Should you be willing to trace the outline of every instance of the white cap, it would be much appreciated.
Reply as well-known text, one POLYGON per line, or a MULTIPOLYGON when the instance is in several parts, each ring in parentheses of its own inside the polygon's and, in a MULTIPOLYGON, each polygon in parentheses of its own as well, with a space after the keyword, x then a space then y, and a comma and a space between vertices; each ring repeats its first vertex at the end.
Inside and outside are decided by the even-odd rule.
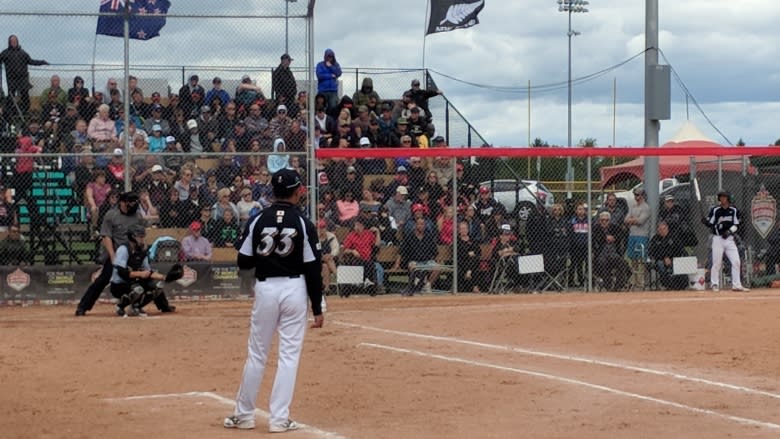
POLYGON ((192 129, 197 128, 197 121, 193 119, 191 119, 187 121, 187 125, 188 129, 192 129))
POLYGON ((287 109, 286 105, 282 104, 277 107, 277 112, 284 111, 285 111, 286 113, 287 109))
POLYGON ((113 155, 118 156, 122 156, 124 153, 122 149, 121 148, 117 148, 113 150, 113 155))
POLYGON ((359 141, 360 146, 368 146, 371 144, 370 140, 366 137, 361 137, 359 141))
POLYGON ((176 142, 176 138, 173 136, 167 136, 166 138, 166 142, 169 143, 176 142))
POLYGON ((161 165, 158 164, 153 166, 152 165, 151 172, 159 172, 163 171, 163 169, 161 165))
POLYGON ((508 224, 502 224, 501 227, 500 226, 502 232, 511 232, 511 226, 508 224))
POLYGON ((396 192, 401 194, 408 195, 408 188, 407 190, 406 186, 398 186, 396 190, 396 192))

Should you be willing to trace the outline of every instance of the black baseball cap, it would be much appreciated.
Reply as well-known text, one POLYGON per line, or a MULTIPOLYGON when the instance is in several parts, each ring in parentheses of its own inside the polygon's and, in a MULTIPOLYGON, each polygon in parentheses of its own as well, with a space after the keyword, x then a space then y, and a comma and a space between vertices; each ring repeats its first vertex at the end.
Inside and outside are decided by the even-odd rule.
POLYGON ((299 174, 294 170, 283 168, 273 174, 271 179, 274 195, 278 197, 287 197, 293 194, 296 188, 302 185, 302 182, 299 174))

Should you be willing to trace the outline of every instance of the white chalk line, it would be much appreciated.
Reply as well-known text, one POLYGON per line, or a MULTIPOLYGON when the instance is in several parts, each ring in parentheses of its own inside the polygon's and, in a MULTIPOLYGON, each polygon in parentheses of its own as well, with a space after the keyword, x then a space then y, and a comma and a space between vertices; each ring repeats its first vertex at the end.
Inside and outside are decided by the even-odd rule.
MULTIPOLYGON (((131 396, 114 398, 104 398, 108 401, 130 401, 139 400, 162 399, 188 397, 201 398, 206 398, 211 399, 228 406, 232 406, 236 403, 233 399, 227 398, 212 392, 186 392, 184 393, 156 394, 131 396)), ((300 425, 302 430, 324 439, 347 439, 338 433, 325 431, 307 424, 304 424, 295 420, 300 425)), ((256 414, 266 419, 270 417, 269 413, 260 409, 255 409, 256 414)))
POLYGON ((673 372, 642 367, 621 363, 588 358, 571 355, 567 355, 538 351, 512 346, 491 344, 452 337, 439 336, 387 329, 338 321, 332 323, 339 325, 383 333, 443 342, 454 343, 493 350, 498 350, 545 358, 582 363, 631 371, 672 378, 680 380, 722 388, 743 393, 768 397, 780 400, 780 394, 770 392, 748 387, 691 376, 673 372))
POLYGON ((692 412, 716 417, 752 426, 762 427, 774 430, 780 430, 780 424, 721 413, 716 411, 687 405, 676 402, 621 390, 606 386, 536 371, 516 368, 483 362, 413 350, 372 343, 361 343, 357 346, 362 346, 414 355, 473 366, 483 367, 502 371, 515 373, 552 380, 602 391, 626 397, 654 403, 692 412))

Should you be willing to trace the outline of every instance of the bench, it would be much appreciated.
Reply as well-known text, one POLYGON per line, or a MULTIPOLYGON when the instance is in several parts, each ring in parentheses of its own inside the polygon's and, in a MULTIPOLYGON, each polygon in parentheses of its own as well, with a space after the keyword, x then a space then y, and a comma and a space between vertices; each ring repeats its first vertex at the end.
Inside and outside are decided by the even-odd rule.
MULTIPOLYGON (((379 248, 376 259, 383 267, 390 267, 384 269, 385 277, 385 282, 389 283, 391 277, 403 276, 403 280, 396 283, 407 285, 408 277, 409 271, 405 268, 401 267, 396 269, 392 268, 395 263, 400 251, 399 246, 384 246, 379 248)), ((438 245, 437 250, 437 254, 434 265, 415 267, 414 272, 426 272, 437 271, 446 273, 450 273, 454 272, 452 247, 448 245, 438 245)))

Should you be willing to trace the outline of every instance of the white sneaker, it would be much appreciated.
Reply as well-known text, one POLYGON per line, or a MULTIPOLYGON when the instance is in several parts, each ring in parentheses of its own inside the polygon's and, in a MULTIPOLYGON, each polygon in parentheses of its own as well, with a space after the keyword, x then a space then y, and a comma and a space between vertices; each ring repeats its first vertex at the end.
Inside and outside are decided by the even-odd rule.
POLYGON ((232 416, 224 419, 223 425, 225 428, 250 429, 255 429, 255 423, 254 419, 241 420, 236 416, 232 416))
POLYGON ((732 291, 739 292, 749 292, 750 290, 751 289, 747 288, 740 286, 741 287, 736 287, 732 288, 732 291))
POLYGON ((711 288, 713 292, 719 292, 720 290, 719 286, 717 285, 712 285, 712 288, 711 288))
POLYGON ((422 292, 428 294, 432 293, 432 286, 430 282, 425 282, 422 292))
POLYGON ((290 431, 297 430, 301 428, 294 420, 288 419, 287 421, 281 424, 271 424, 269 427, 269 433, 280 433, 290 431))

